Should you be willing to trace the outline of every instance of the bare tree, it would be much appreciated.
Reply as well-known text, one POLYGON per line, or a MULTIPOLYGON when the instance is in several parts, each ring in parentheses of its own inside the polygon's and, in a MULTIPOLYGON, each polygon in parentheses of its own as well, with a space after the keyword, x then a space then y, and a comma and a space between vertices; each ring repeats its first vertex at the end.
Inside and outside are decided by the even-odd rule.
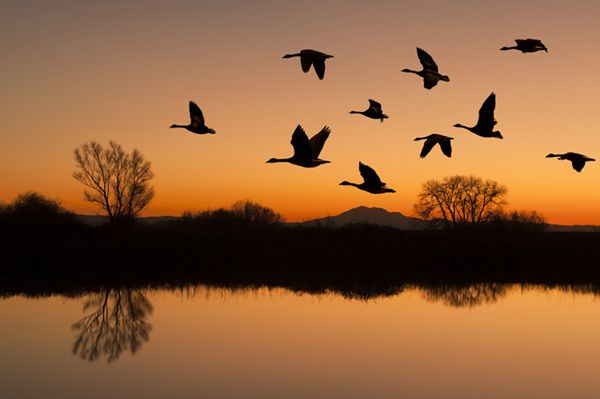
POLYGON ((492 180, 486 180, 473 176, 457 176, 445 177, 442 181, 430 180, 423 184, 422 191, 418 196, 418 201, 415 205, 415 211, 426 220, 443 223, 447 227, 456 227, 480 224, 491 220, 496 212, 502 209, 506 204, 505 198, 508 188, 492 180))
POLYGON ((148 183, 153 177, 150 162, 145 160, 142 154, 136 148, 130 153, 126 153, 120 145, 110 140, 107 149, 95 141, 91 141, 74 150, 76 169, 72 176, 87 187, 83 194, 86 200, 99 206, 105 211, 111 224, 115 225, 125 220, 129 221, 138 216, 139 212, 154 198, 154 190, 148 183))
POLYGON ((143 343, 149 340, 150 331, 152 327, 147 320, 153 309, 151 304, 142 291, 126 289, 106 289, 105 291, 90 295, 84 302, 84 312, 90 312, 76 322, 71 327, 76 336, 73 346, 73 353, 88 361, 95 361, 102 355, 106 355, 109 362, 116 360, 124 350, 130 350, 133 355, 140 349, 143 343))

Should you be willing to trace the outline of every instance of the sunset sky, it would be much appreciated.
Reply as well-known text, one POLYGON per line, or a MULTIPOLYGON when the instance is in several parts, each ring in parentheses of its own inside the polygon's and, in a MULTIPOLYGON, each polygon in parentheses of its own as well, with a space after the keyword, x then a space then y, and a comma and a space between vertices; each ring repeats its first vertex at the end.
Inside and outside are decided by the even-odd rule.
POLYGON ((456 174, 472 174, 500 182, 509 188, 508 200, 512 209, 534 209, 544 214, 549 222, 567 224, 600 224, 600 162, 590 163, 579 174, 567 162, 544 158, 548 152, 579 152, 600 160, 600 130, 597 119, 600 96, 599 3, 595 1, 302 1, 102 1, 3 1, 0 28, 0 83, 0 201, 7 202, 20 192, 34 190, 61 201, 68 210, 93 214, 98 210, 83 200, 83 186, 73 178, 73 149, 93 139, 105 144, 112 138, 129 150, 137 148, 152 162, 156 195, 144 215, 179 215, 182 211, 222 207, 240 199, 251 199, 281 212, 290 221, 335 214, 359 205, 380 207, 410 215, 423 181, 456 174), (311 136, 327 124, 333 131, 320 157, 333 162, 311 170, 285 164, 265 164, 268 158, 291 156, 290 135, 299 122, 311 136), (455 123, 474 125, 480 105, 493 90, 497 95, 496 120, 505 140, 485 139, 451 126, 455 123), (404 68, 421 69, 414 48, 420 47, 430 53, 450 80, 426 91, 419 76, 399 72, 404 68), (328 61, 325 80, 301 72, 299 59, 281 59, 282 55, 308 47, 336 56, 328 61), (360 182, 359 160, 375 168, 396 194, 374 195, 337 184, 343 180, 360 182), (188 124, 188 100, 196 101, 216 135, 201 136, 168 126, 173 123, 188 124), (422 143, 412 139, 434 132, 454 137, 452 159, 445 158, 436 147, 425 160, 418 157, 422 143), (499 48, 529 37, 543 39, 550 53, 500 52, 499 48), (383 123, 347 112, 366 109, 369 97, 380 101, 389 119, 383 123))

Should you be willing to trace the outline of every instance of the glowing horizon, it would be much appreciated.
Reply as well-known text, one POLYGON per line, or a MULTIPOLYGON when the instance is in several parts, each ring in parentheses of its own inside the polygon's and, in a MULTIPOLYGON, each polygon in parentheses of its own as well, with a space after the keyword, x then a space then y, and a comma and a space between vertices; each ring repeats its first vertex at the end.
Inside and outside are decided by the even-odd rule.
POLYGON ((546 153, 575 151, 600 159, 600 135, 595 132, 595 110, 600 103, 598 74, 589 73, 600 61, 595 45, 595 20, 600 4, 536 1, 491 3, 463 1, 405 5, 389 1, 371 2, 368 7, 359 1, 294 4, 283 2, 185 2, 174 4, 160 1, 88 4, 59 1, 51 5, 9 2, 0 30, 5 54, 1 77, 3 81, 0 158, 0 200, 7 202, 20 192, 35 191, 60 200, 67 209, 80 213, 96 214, 98 209, 83 201, 83 186, 72 178, 74 148, 93 139, 105 145, 112 139, 129 151, 137 147, 153 165, 156 196, 143 215, 180 215, 183 211, 222 207, 246 198, 272 208, 291 221, 334 215, 361 205, 414 215, 413 207, 423 182, 457 174, 474 175, 507 185, 509 209, 532 209, 544 215, 549 223, 600 225, 600 162, 590 163, 578 174, 568 162, 545 158, 546 153), (265 165, 267 158, 291 156, 290 137, 299 122, 310 136, 327 124, 333 131, 320 157, 333 162, 311 170, 284 164, 265 165), (451 126, 455 123, 474 124, 480 104, 493 90, 497 95, 496 120, 505 140, 485 139, 451 126), (404 68, 419 68, 415 47, 427 50, 450 80, 425 91, 419 77, 399 72, 404 68), (339 184, 342 180, 359 181, 358 161, 371 165, 397 194, 372 195, 339 184), (331 54, 323 82, 313 72, 302 74, 298 59, 281 59, 282 55, 309 47, 331 54), (202 136, 168 128, 171 123, 188 123, 187 101, 196 101, 216 135, 202 136), (424 160, 418 156, 422 143, 412 139, 434 132, 454 137, 452 159, 445 158, 436 147, 424 160), (498 50, 519 38, 542 38, 550 52, 529 54, 498 50), (379 101, 390 118, 383 123, 347 112, 366 109, 369 97, 379 101))

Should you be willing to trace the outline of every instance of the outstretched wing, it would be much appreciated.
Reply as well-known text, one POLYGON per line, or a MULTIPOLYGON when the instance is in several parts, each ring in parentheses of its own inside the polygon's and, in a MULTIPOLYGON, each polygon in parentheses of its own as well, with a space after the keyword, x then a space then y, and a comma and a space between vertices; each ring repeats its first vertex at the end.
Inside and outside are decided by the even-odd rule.
POLYGON ((526 41, 533 45, 542 45, 542 41, 538 39, 527 38, 526 41))
POLYGON ((426 139, 423 145, 420 155, 421 158, 425 158, 435 145, 437 141, 431 138, 427 138, 429 139, 426 139))
POLYGON ((581 159, 572 159, 571 161, 573 169, 574 169, 578 172, 581 172, 585 165, 585 160, 581 159))
POLYGON ((313 66, 318 77, 321 81, 324 77, 325 71, 325 60, 324 58, 322 59, 318 59, 313 61, 313 66))
POLYGON ((205 123, 204 117, 202 112, 198 105, 195 102, 191 101, 189 103, 189 110, 192 127, 193 126, 195 127, 204 125, 205 123))
POLYGON ((420 62, 425 70, 429 70, 433 71, 438 72, 438 67, 434 60, 433 59, 427 52, 420 48, 417 48, 417 54, 420 61, 420 62))
POLYGON ((303 72, 307 73, 309 71, 312 64, 312 58, 305 55, 306 56, 302 56, 302 54, 300 58, 301 62, 301 65, 303 72))
POLYGON ((305 161, 309 162, 313 160, 312 149, 307 136, 303 128, 299 124, 293 133, 291 143, 294 149, 294 153, 293 157, 299 160, 305 161))
POLYGON ((384 185, 379 177, 376 172, 372 168, 365 164, 359 161, 359 171, 364 180, 367 185, 378 186, 382 186, 384 185))
POLYGON ((444 140, 439 142, 441 149, 444 155, 448 156, 446 157, 451 157, 452 153, 451 141, 449 140, 444 140))
POLYGON ((424 81, 424 86, 426 89, 430 89, 436 86, 439 80, 440 79, 436 76, 428 73, 427 75, 426 73, 423 79, 424 81))
POLYGON ((378 102, 372 99, 369 99, 370 107, 372 109, 378 113, 381 113, 382 111, 382 105, 378 102))
POLYGON ((487 129, 492 130, 496 122, 494 118, 494 112, 496 104, 496 97, 493 91, 484 102, 481 107, 479 111, 479 118, 477 124, 483 128, 487 129))
POLYGON ((326 125, 321 131, 314 135, 309 141, 312 153, 312 159, 318 159, 321 151, 325 143, 331 132, 331 129, 326 125))

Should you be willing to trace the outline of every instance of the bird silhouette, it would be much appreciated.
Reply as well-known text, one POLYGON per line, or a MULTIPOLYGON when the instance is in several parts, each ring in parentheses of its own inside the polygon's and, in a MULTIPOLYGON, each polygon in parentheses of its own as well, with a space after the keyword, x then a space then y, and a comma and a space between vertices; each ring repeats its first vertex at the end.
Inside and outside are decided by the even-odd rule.
POLYGON ((531 53, 541 51, 549 52, 548 51, 547 47, 543 44, 541 40, 535 39, 515 39, 516 46, 508 47, 502 47, 500 50, 504 51, 509 50, 518 50, 524 53, 531 53))
POLYGON ((208 128, 205 124, 205 120, 203 114, 201 110, 195 102, 189 101, 190 124, 186 125, 182 125, 172 124, 169 128, 184 128, 191 132, 198 134, 216 134, 215 130, 208 128))
POLYGON ((402 72, 413 73, 418 75, 423 78, 424 82, 424 86, 426 89, 430 89, 437 85, 438 81, 442 80, 443 81, 449 82, 450 80, 448 76, 440 74, 438 71, 438 66, 430 55, 425 51, 420 48, 417 48, 417 54, 423 69, 419 71, 412 70, 407 68, 402 70, 402 72))
POLYGON ((368 109, 364 111, 350 111, 349 114, 361 114, 369 118, 374 119, 380 119, 381 122, 390 117, 382 112, 382 107, 380 103, 372 99, 368 99, 370 105, 368 109))
POLYGON ((425 140, 420 155, 421 158, 425 158, 436 144, 440 144, 439 145, 444 155, 450 158, 452 153, 451 141, 454 138, 443 135, 434 133, 427 136, 414 138, 414 141, 425 140))
POLYGON ((383 183, 377 174, 374 169, 363 163, 359 161, 359 169, 360 173, 363 178, 363 183, 358 184, 346 181, 341 182, 340 185, 346 185, 353 186, 364 191, 374 194, 391 193, 395 193, 396 191, 390 188, 386 188, 386 183, 383 183))
POLYGON ((494 117, 494 113, 496 102, 495 93, 492 92, 484 102, 479 111, 479 117, 476 125, 472 127, 468 127, 461 124, 455 124, 454 127, 464 128, 481 137, 490 137, 503 139, 502 134, 498 131, 492 131, 497 122, 494 117))
POLYGON ((577 172, 581 172, 584 167, 586 162, 595 161, 595 159, 586 156, 578 153, 570 152, 562 154, 550 154, 546 155, 546 158, 552 158, 554 157, 560 160, 568 160, 571 162, 573 169, 577 171, 577 172))
POLYGON ((319 159, 320 153, 325 143, 331 132, 330 128, 326 126, 309 140, 303 128, 299 125, 298 125, 292 135, 291 143, 294 149, 294 153, 292 157, 288 158, 272 158, 267 161, 267 163, 287 162, 299 166, 309 168, 318 166, 325 163, 330 163, 330 161, 319 159))
POLYGON ((291 54, 285 54, 282 58, 300 57, 301 65, 303 72, 308 73, 312 64, 319 79, 321 80, 324 78, 325 70, 325 61, 329 58, 333 58, 333 55, 329 55, 315 50, 309 49, 303 49, 299 53, 291 54))

